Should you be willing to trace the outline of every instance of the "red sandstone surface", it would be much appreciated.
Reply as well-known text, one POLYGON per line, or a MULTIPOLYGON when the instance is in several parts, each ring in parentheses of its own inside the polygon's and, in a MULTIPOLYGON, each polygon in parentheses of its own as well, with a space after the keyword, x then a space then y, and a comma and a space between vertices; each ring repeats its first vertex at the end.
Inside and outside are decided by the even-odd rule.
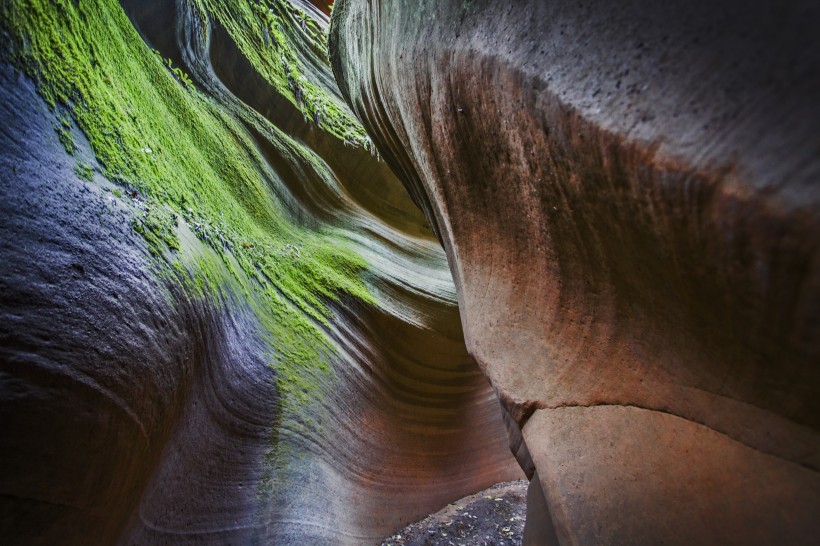
POLYGON ((335 6, 331 36, 334 72, 349 103, 364 121, 381 152, 422 207, 446 249, 457 287, 467 345, 505 406, 514 449, 543 501, 530 504, 529 524, 554 525, 551 544, 812 544, 820 532, 819 392, 820 388, 820 305, 817 126, 818 37, 806 22, 819 14, 813 3, 735 2, 440 2, 343 0, 335 6))

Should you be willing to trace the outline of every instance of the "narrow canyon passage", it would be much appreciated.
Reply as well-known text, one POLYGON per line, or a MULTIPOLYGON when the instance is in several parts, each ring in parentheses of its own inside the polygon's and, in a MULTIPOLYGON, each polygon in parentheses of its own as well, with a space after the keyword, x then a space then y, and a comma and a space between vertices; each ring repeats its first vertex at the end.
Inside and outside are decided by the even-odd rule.
POLYGON ((820 533, 820 257, 818 94, 820 90, 820 9, 810 1, 657 2, 436 0, 8 0, 0 3, 0 525, 1 544, 585 545, 590 544, 813 544, 820 533))
POLYGON ((3 365, 2 535, 13 543, 375 544, 392 532, 462 496, 522 475, 509 451, 499 403, 464 345, 454 288, 444 253, 421 214, 339 97, 324 51, 327 18, 298 4, 236 2, 110 2, 4 4, 2 21, 8 46, 3 75, 3 365))

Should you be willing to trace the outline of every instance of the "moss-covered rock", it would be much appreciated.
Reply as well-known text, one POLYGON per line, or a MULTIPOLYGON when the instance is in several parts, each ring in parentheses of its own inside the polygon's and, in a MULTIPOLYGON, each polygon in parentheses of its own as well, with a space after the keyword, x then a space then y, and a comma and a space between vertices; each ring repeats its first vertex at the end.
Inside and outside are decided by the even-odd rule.
POLYGON ((374 543, 381 537, 454 498, 514 475, 494 399, 464 347, 452 280, 442 251, 397 180, 375 156, 369 140, 342 100, 327 66, 326 18, 300 2, 215 1, 13 0, 0 4, 0 289, 0 419, 4 432, 0 439, 0 542, 17 543, 374 543))

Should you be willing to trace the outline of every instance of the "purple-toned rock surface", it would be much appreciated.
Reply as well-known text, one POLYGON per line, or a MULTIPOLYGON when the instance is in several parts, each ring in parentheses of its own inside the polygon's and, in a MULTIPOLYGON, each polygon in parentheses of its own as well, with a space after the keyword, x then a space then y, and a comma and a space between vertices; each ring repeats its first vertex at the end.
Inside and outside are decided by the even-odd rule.
MULTIPOLYGON (((245 277, 230 251, 219 256, 181 208, 172 227, 181 247, 157 257, 132 226, 148 209, 143 193, 103 178, 101 164, 76 122, 58 118, 70 105, 48 106, 30 78, 10 63, 10 49, 0 52, 0 539, 0 544, 376 544, 385 536, 456 499, 521 474, 509 452, 499 402, 464 344, 454 287, 443 251, 395 175, 359 143, 352 146, 311 120, 258 73, 223 26, 197 2, 122 2, 135 28, 168 66, 181 67, 193 83, 182 91, 224 119, 235 141, 224 141, 225 161, 243 145, 251 175, 267 184, 268 193, 239 195, 250 208, 283 210, 288 221, 361 256, 364 269, 351 273, 363 281, 373 302, 347 295, 323 300, 331 308, 320 328, 326 347, 312 367, 297 370, 270 329, 271 313, 258 280, 245 277), (61 131, 70 132, 77 146, 72 157, 60 144, 61 131), (91 165, 87 181, 78 166, 91 165)), ((94 29, 119 38, 135 67, 157 62, 114 1, 49 3, 40 16, 72 14, 73 21, 95 21, 102 12, 126 27, 94 29)), ((305 74, 345 111, 328 66, 316 50, 298 50, 305 74)), ((183 152, 148 143, 137 152, 183 162, 183 152)), ((160 93, 168 116, 151 123, 179 122, 173 107, 189 107, 160 93)), ((274 259, 298 260, 300 249, 287 240, 274 259)), ((310 11, 310 25, 326 30, 327 20, 310 11)), ((4 24, 10 10, 24 9, 21 2, 0 6, 4 24)), ((251 9, 253 3, 239 0, 221 5, 251 9)), ((0 25, 3 43, 18 30, 0 25)), ((290 288, 268 278, 268 291, 290 288)))

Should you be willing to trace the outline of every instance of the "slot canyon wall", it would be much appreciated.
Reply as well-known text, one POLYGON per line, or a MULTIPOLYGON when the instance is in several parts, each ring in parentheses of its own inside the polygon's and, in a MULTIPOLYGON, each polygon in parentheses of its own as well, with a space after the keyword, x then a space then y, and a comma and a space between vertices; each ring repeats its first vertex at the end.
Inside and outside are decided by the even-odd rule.
POLYGON ((457 288, 467 346, 501 398, 520 465, 531 477, 525 544, 814 544, 820 534, 820 253, 820 139, 820 38, 815 29, 820 13, 816 2, 540 1, 337 0, 333 11, 330 38, 331 63, 343 94, 444 244, 457 288))
POLYGON ((13 0, 0 3, 0 452, 0 544, 371 544, 462 496, 523 475, 511 454, 499 402, 464 343, 455 290, 444 252, 421 214, 341 98, 325 52, 328 18, 307 2, 228 0, 13 0))

